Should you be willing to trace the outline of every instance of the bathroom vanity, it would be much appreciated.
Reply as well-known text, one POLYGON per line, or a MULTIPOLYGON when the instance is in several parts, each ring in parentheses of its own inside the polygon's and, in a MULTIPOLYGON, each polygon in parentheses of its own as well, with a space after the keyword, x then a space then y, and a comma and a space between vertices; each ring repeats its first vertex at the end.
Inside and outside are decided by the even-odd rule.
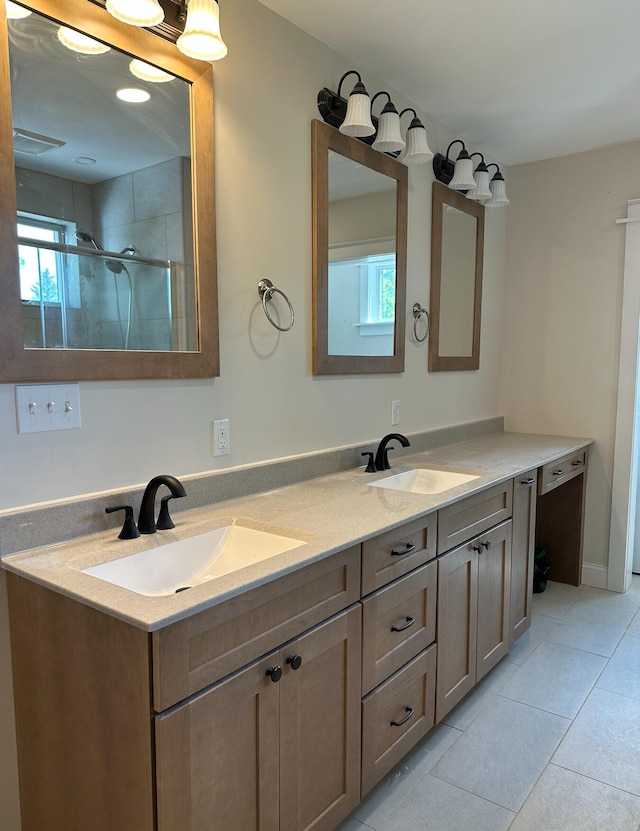
POLYGON ((544 532, 553 547, 556 527, 567 557, 580 556, 583 496, 590 440, 498 434, 412 456, 380 475, 349 471, 178 515, 172 537, 198 533, 232 517, 264 523, 277 517, 280 527, 303 534, 307 543, 264 562, 168 597, 144 597, 82 573, 87 565, 162 543, 159 539, 119 542, 104 534, 5 558, 9 589, 23 830, 195 831, 212 828, 270 831, 332 831, 382 777, 495 666, 530 624, 532 575, 538 504, 562 491, 561 509, 543 507, 544 532), (438 493, 424 494, 368 485, 411 467, 474 471, 473 480, 438 493), (579 515, 580 529, 563 527, 558 511, 571 523, 579 515))

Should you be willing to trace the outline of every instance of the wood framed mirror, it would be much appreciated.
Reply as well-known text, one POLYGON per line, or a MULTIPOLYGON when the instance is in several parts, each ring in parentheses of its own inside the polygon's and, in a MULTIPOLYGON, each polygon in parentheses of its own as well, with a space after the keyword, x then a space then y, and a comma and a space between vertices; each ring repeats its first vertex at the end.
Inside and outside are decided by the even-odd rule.
POLYGON ((213 143, 213 76, 211 63, 188 60, 172 43, 148 31, 120 23, 98 5, 85 0, 17 0, 27 16, 8 20, 4 2, 0 11, 0 94, 3 104, 0 120, 0 184, 3 196, 0 208, 0 382, 212 377, 219 374, 213 143), (68 48, 60 34, 61 26, 86 35, 105 48, 100 54, 81 53, 68 48), (135 73, 133 59, 166 73, 161 83, 135 73), (142 91, 149 101, 136 105, 115 95, 123 86, 142 91))
POLYGON ((313 255, 313 371, 314 375, 403 372, 404 364, 407 229, 407 167, 391 156, 384 154, 322 122, 315 119, 312 124, 313 255))
POLYGON ((479 368, 484 239, 484 206, 455 191, 438 181, 434 181, 432 193, 432 222, 429 348, 428 371, 475 370, 479 368))

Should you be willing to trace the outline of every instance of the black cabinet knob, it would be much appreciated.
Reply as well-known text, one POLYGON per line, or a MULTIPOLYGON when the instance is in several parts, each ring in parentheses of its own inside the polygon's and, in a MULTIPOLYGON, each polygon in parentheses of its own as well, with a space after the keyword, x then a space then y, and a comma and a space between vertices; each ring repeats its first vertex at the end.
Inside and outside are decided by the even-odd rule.
POLYGON ((282 676, 282 668, 278 665, 275 666, 266 670, 266 675, 270 677, 273 683, 279 682, 282 676))
POLYGON ((298 670, 302 664, 302 660, 301 656, 296 654, 297 655, 292 655, 286 658, 286 664, 290 665, 292 670, 298 670))

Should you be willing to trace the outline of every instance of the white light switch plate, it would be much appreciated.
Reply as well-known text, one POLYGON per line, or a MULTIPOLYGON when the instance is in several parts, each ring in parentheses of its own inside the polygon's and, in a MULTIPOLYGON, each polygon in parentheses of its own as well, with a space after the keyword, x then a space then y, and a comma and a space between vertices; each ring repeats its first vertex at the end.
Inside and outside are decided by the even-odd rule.
POLYGON ((27 433, 43 431, 81 428, 81 422, 79 392, 79 384, 20 385, 15 387, 17 423, 18 433, 27 433))

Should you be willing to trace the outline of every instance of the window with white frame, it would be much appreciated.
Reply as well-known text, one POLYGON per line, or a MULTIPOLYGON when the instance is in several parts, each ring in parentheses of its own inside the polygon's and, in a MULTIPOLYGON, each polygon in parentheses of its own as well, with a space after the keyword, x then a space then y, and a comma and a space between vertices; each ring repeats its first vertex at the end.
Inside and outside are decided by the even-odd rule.
POLYGON ((18 212, 18 246, 21 298, 24 303, 30 303, 66 306, 74 308, 80 308, 79 276, 77 258, 66 255, 55 246, 64 244, 71 239, 75 244, 75 224, 51 218, 18 212))

